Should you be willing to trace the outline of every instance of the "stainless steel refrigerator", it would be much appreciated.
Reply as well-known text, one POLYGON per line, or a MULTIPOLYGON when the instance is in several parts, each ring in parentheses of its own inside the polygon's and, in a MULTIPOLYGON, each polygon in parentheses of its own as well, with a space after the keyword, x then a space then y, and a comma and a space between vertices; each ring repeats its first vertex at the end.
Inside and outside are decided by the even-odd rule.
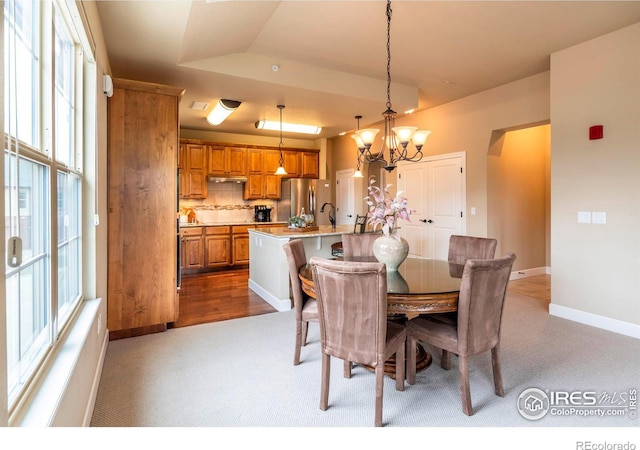
POLYGON ((331 202, 331 182, 328 180, 306 179, 287 179, 282 181, 282 186, 281 199, 278 203, 277 212, 277 221, 286 221, 292 216, 299 216, 303 207, 306 214, 312 214, 314 217, 313 225, 330 225, 329 218, 329 212, 332 208, 326 207, 324 213, 320 213, 321 206, 327 202, 331 202))

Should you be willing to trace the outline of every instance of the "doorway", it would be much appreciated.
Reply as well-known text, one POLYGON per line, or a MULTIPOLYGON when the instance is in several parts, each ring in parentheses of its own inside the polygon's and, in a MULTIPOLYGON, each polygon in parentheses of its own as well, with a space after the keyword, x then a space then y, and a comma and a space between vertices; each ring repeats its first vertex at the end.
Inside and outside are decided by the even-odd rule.
POLYGON ((513 268, 515 275, 520 277, 550 273, 550 124, 537 124, 516 129, 494 131, 488 153, 487 162, 487 186, 488 236, 497 238, 498 244, 495 255, 502 255, 512 251, 518 256, 513 268))

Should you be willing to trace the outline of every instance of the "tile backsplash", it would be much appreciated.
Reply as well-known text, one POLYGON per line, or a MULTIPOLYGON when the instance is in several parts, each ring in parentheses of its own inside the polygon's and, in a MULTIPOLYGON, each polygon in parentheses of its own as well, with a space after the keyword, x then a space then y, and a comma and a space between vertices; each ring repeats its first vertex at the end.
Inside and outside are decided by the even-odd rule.
POLYGON ((202 223, 235 222, 254 222, 254 205, 267 205, 273 208, 271 216, 273 221, 276 216, 277 208, 277 201, 269 200, 243 200, 243 191, 244 185, 241 183, 218 183, 211 181, 208 184, 208 195, 206 199, 200 200, 180 200, 179 204, 181 213, 186 209, 191 209, 195 211, 195 216, 197 221, 202 223))

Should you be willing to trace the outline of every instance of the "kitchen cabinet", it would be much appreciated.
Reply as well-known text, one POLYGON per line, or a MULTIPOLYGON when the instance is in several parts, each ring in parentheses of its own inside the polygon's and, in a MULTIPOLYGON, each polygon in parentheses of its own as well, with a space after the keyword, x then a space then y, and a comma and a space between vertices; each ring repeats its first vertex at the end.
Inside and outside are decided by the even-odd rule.
POLYGON ((245 200, 262 199, 273 199, 277 200, 281 198, 281 176, 274 174, 279 165, 279 150, 256 148, 249 148, 247 156, 248 160, 247 171, 247 181, 244 187, 243 197, 245 200))
POLYGON ((306 178, 319 179, 319 152, 300 152, 300 178, 306 178))
POLYGON ((231 245, 230 226, 207 226, 204 230, 205 268, 213 268, 223 266, 227 266, 231 264, 231 245))
POLYGON ((241 177, 246 176, 247 162, 247 149, 243 147, 239 147, 215 145, 208 145, 208 168, 207 172, 209 176, 230 177, 241 177))
POLYGON ((107 323, 111 339, 163 330, 178 317, 177 290, 177 249, 176 230, 177 192, 176 179, 179 139, 178 106, 184 90, 170 86, 113 78, 113 95, 108 99, 107 118, 108 211, 107 224, 107 323))
POLYGON ((301 152, 290 150, 284 150, 283 153, 283 165, 287 173, 286 178, 299 178, 301 173, 300 169, 301 163, 301 152))
POLYGON ((249 238, 248 229, 254 226, 249 225, 232 226, 232 265, 247 264, 249 263, 249 238))
POLYGON ((181 166, 180 175, 180 199, 203 199, 207 197, 207 146, 202 144, 184 143, 180 145, 181 157, 179 157, 181 166))
POLYGON ((191 228, 185 228, 181 229, 181 255, 180 259, 181 263, 181 269, 200 269, 204 268, 204 248, 203 231, 202 227, 195 227, 191 228))

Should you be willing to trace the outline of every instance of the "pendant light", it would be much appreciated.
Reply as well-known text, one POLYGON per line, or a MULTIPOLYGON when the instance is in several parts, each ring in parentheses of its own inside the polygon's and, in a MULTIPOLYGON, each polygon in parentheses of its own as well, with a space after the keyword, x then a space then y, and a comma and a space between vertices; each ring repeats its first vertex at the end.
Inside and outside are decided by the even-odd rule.
POLYGON ((370 163, 380 161, 388 172, 394 171, 398 161, 407 161, 416 162, 422 159, 422 148, 431 132, 427 130, 419 130, 415 127, 409 126, 395 126, 395 117, 397 113, 392 110, 390 95, 391 76, 390 71, 391 52, 390 47, 390 30, 392 10, 391 1, 387 0, 386 14, 387 18, 387 108, 382 114, 384 118, 384 134, 381 147, 376 151, 371 150, 375 138, 380 129, 364 129, 356 131, 356 135, 360 138, 361 142, 355 138, 359 151, 359 157, 363 162, 370 163), (417 150, 412 156, 408 155, 407 147, 410 141, 417 150))
MULTIPOLYGON (((352 177, 357 178, 363 178, 363 175, 360 169, 361 159, 361 154, 364 150, 364 145, 361 139, 357 134, 350 135, 354 140, 358 149, 357 156, 357 166, 352 177)), ((357 131, 360 127, 360 119, 363 117, 360 115, 355 116, 357 123, 357 131)))
POLYGON ((275 172, 275 175, 287 175, 287 173, 283 166, 284 162, 283 154, 282 149, 283 142, 282 141, 282 110, 286 107, 283 105, 277 105, 277 107, 280 111, 280 131, 279 154, 279 166, 275 172))

